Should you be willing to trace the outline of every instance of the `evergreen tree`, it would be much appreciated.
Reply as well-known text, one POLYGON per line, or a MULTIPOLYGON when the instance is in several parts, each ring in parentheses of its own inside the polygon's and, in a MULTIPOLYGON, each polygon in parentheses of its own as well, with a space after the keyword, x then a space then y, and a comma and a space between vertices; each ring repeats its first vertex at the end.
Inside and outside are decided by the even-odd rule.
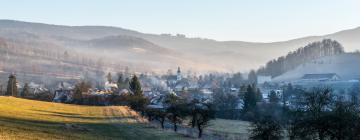
POLYGON ((129 84, 129 88, 132 93, 132 94, 137 95, 142 95, 142 91, 143 92, 141 88, 141 84, 137 76, 135 75, 134 75, 129 84))
POLYGON ((76 85, 74 90, 73 101, 73 102, 77 104, 81 104, 83 99, 82 96, 82 92, 80 87, 78 86, 80 85, 76 85))
POLYGON ((112 83, 112 76, 110 72, 109 72, 107 76, 107 81, 110 83, 112 83))
POLYGON ((145 110, 145 108, 149 101, 148 100, 143 94, 143 91, 142 91, 140 82, 136 75, 134 75, 129 84, 130 93, 131 93, 128 98, 128 101, 131 108, 137 111, 141 111, 143 113, 145 110))
POLYGON ((129 89, 129 82, 130 82, 129 78, 125 78, 124 80, 125 75, 123 73, 119 73, 118 76, 117 83, 118 89, 129 89))
POLYGON ((243 110, 244 112, 251 111, 256 107, 256 105, 257 99, 255 93, 256 95, 254 88, 250 85, 248 85, 247 89, 244 96, 244 106, 243 110))
POLYGON ((242 73, 238 72, 239 73, 235 73, 232 77, 227 79, 226 83, 223 83, 228 85, 226 85, 224 86, 231 87, 238 87, 242 86, 243 83, 244 85, 244 81, 245 81, 243 77, 242 73))
POLYGON ((297 92, 294 88, 290 82, 289 84, 288 84, 283 87, 282 86, 283 91, 281 97, 281 99, 280 99, 282 103, 282 105, 284 109, 288 107, 286 107, 287 102, 289 99, 291 95, 297 94, 297 92))
POLYGON ((25 84, 21 93, 21 97, 28 97, 30 93, 30 90, 29 92, 30 88, 28 84, 29 83, 25 83, 25 84))
POLYGON ((255 71, 253 70, 252 69, 248 75, 248 80, 250 84, 256 84, 257 82, 257 76, 255 71))
POLYGON ((17 85, 16 76, 13 74, 12 73, 9 77, 7 88, 6 96, 7 94, 7 96, 11 96, 18 97, 18 92, 17 85))
POLYGON ((83 81, 81 81, 81 82, 75 85, 73 100, 74 103, 78 104, 82 104, 83 98, 82 93, 84 92, 88 92, 88 91, 91 87, 91 83, 83 81))
MULTIPOLYGON (((256 101, 259 102, 263 100, 263 97, 261 92, 259 88, 256 88, 256 101)), ((255 87, 255 86, 254 85, 254 87, 255 87)))
POLYGON ((1 95, 5 94, 3 92, 3 85, 0 85, 0 95, 1 95))
POLYGON ((119 73, 118 76, 117 85, 119 89, 123 88, 124 83, 123 74, 119 73))

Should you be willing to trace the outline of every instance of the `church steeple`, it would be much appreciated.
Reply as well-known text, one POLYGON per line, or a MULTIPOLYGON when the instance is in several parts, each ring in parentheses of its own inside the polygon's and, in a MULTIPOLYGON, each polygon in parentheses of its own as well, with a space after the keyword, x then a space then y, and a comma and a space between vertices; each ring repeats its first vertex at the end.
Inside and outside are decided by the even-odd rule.
POLYGON ((180 67, 178 67, 177 74, 180 74, 181 72, 180 67))
POLYGON ((182 79, 181 75, 181 71, 179 66, 178 68, 177 73, 177 81, 180 81, 182 79))

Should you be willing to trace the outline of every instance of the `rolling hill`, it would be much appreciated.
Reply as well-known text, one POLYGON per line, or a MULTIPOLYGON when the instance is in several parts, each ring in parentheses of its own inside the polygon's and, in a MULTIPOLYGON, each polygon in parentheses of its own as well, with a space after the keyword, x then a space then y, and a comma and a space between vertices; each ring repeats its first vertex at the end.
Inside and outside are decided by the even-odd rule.
POLYGON ((104 107, 96 106, 84 106, 35 101, 31 100, 0 96, 0 139, 5 140, 21 139, 22 140, 44 140, 48 139, 57 140, 69 139, 84 140, 109 140, 116 139, 116 140, 127 139, 190 139, 174 133, 153 128, 145 124, 146 121, 138 115, 138 114, 127 107, 121 106, 108 106, 104 107))
POLYGON ((160 71, 165 72, 168 68, 173 68, 178 66, 195 71, 225 71, 229 72, 236 71, 244 71, 257 68, 270 60, 286 54, 290 51, 292 51, 311 42, 319 41, 325 38, 333 39, 338 41, 344 46, 346 51, 353 51, 359 48, 360 42, 357 38, 360 34, 360 28, 350 29, 327 35, 319 36, 313 36, 278 42, 263 43, 238 41, 219 41, 201 38, 188 38, 182 35, 175 35, 163 34, 159 35, 153 34, 148 34, 126 29, 116 27, 100 26, 69 26, 55 25, 8 20, 0 20, 0 36, 9 42, 14 41, 40 42, 50 44, 47 46, 58 46, 84 53, 92 55, 96 54, 100 57, 107 57, 109 61, 118 60, 124 65, 130 66, 139 71, 146 70, 160 71), (107 53, 111 51, 111 55, 107 53))

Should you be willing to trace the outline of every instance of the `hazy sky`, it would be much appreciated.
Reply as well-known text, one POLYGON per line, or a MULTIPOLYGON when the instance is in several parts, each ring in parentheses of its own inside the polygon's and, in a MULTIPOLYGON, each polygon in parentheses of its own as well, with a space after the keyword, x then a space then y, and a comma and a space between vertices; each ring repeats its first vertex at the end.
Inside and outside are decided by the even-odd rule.
POLYGON ((11 19, 55 24, 72 25, 105 25, 121 27, 148 33, 173 33, 171 34, 181 33, 191 37, 201 37, 219 40, 228 40, 257 41, 264 42, 286 40, 311 35, 319 35, 331 33, 360 26, 360 0, 0 0, 1 4, 0 9, 0 19, 11 19))

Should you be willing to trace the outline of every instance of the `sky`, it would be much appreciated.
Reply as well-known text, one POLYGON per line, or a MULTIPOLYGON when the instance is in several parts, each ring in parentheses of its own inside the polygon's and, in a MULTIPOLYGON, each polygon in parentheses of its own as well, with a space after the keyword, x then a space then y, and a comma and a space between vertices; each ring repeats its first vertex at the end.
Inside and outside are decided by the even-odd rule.
POLYGON ((1 4, 0 9, 0 19, 7 19, 46 23, 62 25, 71 25, 75 26, 84 25, 96 25, 115 26, 147 33, 162 34, 160 33, 183 34, 189 37, 197 37, 213 39, 223 41, 235 40, 240 41, 263 42, 269 42, 282 41, 312 35, 323 35, 347 29, 355 28, 360 26, 360 0, 0 0, 1 4))

